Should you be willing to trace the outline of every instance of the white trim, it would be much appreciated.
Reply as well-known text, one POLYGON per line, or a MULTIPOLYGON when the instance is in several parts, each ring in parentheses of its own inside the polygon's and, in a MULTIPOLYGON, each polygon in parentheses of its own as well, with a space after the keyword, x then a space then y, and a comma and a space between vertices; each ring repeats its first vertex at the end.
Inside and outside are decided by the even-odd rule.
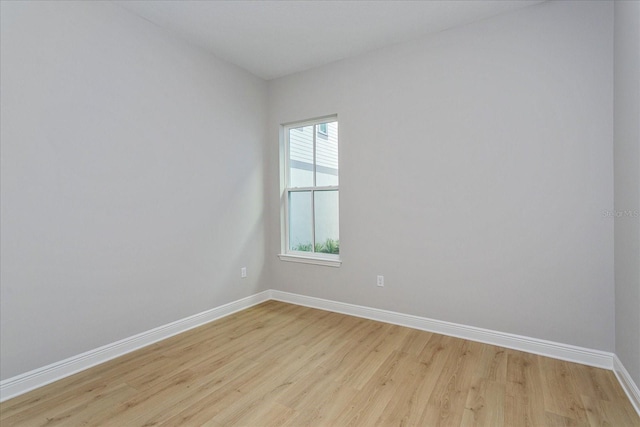
POLYGON ((568 361, 612 370, 640 416, 640 390, 615 354, 596 350, 511 334, 427 318, 296 294, 275 290, 267 290, 119 341, 8 379, 0 382, 0 402, 1 402, 133 351, 207 323, 269 300, 275 300, 384 322, 485 343, 568 361))
POLYGON ((288 253, 290 254, 279 254, 278 256, 281 261, 294 262, 334 267, 340 267, 342 262, 339 258, 328 258, 317 256, 314 257, 310 256, 295 255, 288 253))
POLYGON ((179 320, 95 349, 5 380, 0 382, 0 402, 4 401, 102 363, 178 334, 263 302, 270 299, 270 291, 264 291, 179 320))
POLYGON ((339 186, 318 186, 316 187, 293 187, 286 190, 289 192, 302 192, 321 191, 326 191, 339 190, 339 186))
POLYGON ((499 346, 541 355, 553 358, 611 370, 613 366, 613 354, 606 352, 501 332, 416 316, 389 311, 306 296, 274 290, 272 290, 272 299, 304 306, 351 315, 417 329, 499 346))
POLYGON ((640 416, 640 390, 633 380, 631 376, 620 360, 617 355, 614 354, 613 359, 613 370, 621 385, 639 416, 640 416))
POLYGON ((290 128, 294 129, 295 128, 309 126, 321 123, 324 123, 332 121, 338 121, 338 114, 333 114, 327 115, 301 121, 293 121, 280 124, 284 128, 290 128))

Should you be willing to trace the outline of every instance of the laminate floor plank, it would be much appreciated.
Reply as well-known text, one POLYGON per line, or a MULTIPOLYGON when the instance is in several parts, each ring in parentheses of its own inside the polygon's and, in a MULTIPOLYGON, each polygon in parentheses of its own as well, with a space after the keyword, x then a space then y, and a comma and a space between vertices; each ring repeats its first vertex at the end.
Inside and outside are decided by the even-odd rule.
POLYGON ((304 378, 298 382, 277 400, 286 406, 294 409, 296 415, 282 425, 289 426, 330 425, 331 421, 338 417, 345 405, 354 395, 358 394, 358 390, 354 389, 342 381, 335 381, 332 375, 324 367, 320 366, 304 378))
POLYGON ((505 425, 510 426, 535 427, 546 425, 546 413, 544 409, 544 396, 542 380, 539 374, 539 363, 540 357, 535 355, 511 350, 507 350, 507 373, 505 415, 505 425))
POLYGON ((466 401, 471 388, 473 373, 477 366, 483 344, 464 340, 458 340, 456 349, 438 377, 435 387, 427 404, 422 425, 433 426, 459 426, 461 423, 466 401))
POLYGON ((545 408, 548 413, 556 415, 572 420, 581 424, 587 420, 586 411, 580 397, 581 392, 576 385, 573 374, 568 362, 547 358, 540 359, 539 372, 544 385, 543 390, 545 408))
POLYGON ((409 367, 412 362, 411 358, 405 353, 393 351, 388 356, 384 363, 377 368, 368 381, 359 392, 354 395, 345 408, 336 418, 329 420, 331 425, 348 426, 372 426, 377 424, 382 417, 386 405, 395 394, 400 392, 410 372, 409 367))
POLYGON ((403 385, 402 390, 393 397, 387 404, 380 421, 380 425, 425 425, 423 420, 429 399, 436 385, 438 376, 450 359, 457 346, 453 344, 460 343, 458 339, 432 333, 428 338, 426 344, 416 358, 416 362, 410 371, 409 380, 403 385))
POLYGON ((26 426, 258 426, 479 426, 498 427, 589 426, 640 427, 640 419, 612 372, 499 347, 350 316, 274 301, 268 301, 146 347, 12 399, 0 404, 0 423, 1 427, 26 426))

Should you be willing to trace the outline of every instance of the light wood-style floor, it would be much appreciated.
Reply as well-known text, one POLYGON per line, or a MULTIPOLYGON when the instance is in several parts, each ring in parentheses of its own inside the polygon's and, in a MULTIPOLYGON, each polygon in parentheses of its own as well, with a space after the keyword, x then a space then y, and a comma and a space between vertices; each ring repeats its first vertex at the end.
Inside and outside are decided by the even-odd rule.
POLYGON ((106 425, 111 426, 303 426, 308 425, 359 426, 640 426, 640 420, 612 372, 493 346, 354 317, 277 302, 270 301, 106 363, 5 402, 0 407, 0 426, 106 425))

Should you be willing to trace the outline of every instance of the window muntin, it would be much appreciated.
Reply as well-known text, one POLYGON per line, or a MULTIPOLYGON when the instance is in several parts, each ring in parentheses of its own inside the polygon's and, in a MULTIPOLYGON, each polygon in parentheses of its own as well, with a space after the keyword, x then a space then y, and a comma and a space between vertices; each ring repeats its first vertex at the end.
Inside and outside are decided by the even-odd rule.
POLYGON ((339 258, 339 179, 338 152, 338 121, 333 118, 284 126, 286 167, 285 174, 285 225, 284 252, 288 254, 327 258, 339 258))

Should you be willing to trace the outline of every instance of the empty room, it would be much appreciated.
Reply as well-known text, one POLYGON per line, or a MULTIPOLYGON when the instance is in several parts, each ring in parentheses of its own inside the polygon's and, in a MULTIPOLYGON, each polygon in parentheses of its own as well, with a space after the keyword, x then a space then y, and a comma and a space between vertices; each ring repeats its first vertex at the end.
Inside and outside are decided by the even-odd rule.
POLYGON ((0 426, 356 426, 640 426, 640 1, 505 1, 200 1, 192 0, 0 1, 0 422, 0 426))

